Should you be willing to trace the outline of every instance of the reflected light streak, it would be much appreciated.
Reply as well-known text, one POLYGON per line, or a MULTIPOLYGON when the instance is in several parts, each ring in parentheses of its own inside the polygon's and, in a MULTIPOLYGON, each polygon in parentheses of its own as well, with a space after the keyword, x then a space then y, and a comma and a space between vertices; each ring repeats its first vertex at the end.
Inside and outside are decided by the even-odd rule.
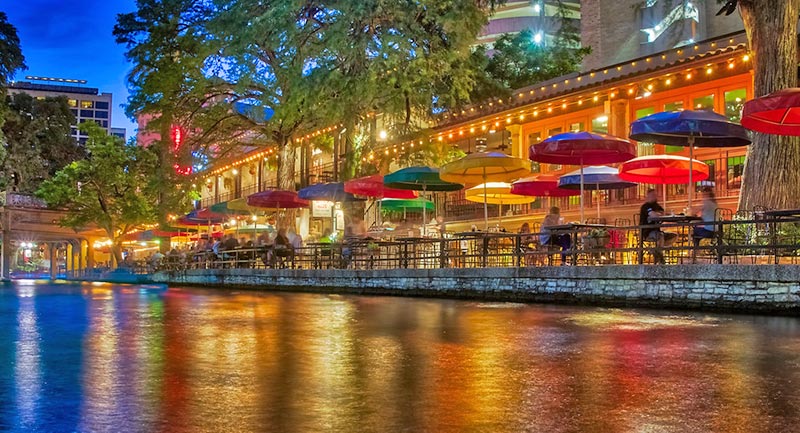
MULTIPOLYGON (((40 349, 39 345, 40 337, 37 327, 37 317, 35 309, 35 300, 31 297, 22 295, 19 301, 19 308, 17 316, 18 339, 16 343, 15 366, 14 365, 17 401, 16 401, 20 423, 23 429, 30 428, 35 424, 38 402, 41 392, 40 349)), ((34 290, 29 286, 20 287, 20 291, 34 290)))

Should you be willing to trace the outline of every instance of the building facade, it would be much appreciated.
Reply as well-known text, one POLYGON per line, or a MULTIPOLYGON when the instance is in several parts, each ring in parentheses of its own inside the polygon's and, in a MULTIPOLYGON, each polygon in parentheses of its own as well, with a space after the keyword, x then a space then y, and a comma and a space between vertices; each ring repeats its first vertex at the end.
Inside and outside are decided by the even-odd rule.
POLYGON ((71 136, 83 144, 88 137, 78 129, 78 125, 85 122, 92 121, 104 128, 108 133, 112 132, 110 127, 113 105, 113 98, 111 93, 101 93, 98 88, 84 87, 86 80, 80 80, 27 76, 25 81, 18 81, 10 83, 8 87, 8 93, 26 93, 36 98, 57 97, 66 97, 76 121, 71 131, 71 136))
MULTIPOLYGON (((736 123, 740 120, 742 104, 753 97, 752 70, 744 32, 703 41, 581 73, 576 73, 515 91, 510 100, 499 100, 442 116, 432 138, 468 152, 475 151, 475 143, 486 142, 488 150, 501 149, 514 156, 527 158, 530 146, 559 133, 573 131, 589 131, 627 137, 630 123, 634 120, 660 111, 697 110, 710 110, 724 115, 736 123)), ((695 149, 695 158, 710 165, 710 178, 701 185, 714 187, 721 207, 736 209, 746 148, 695 149)), ((619 218, 631 223, 647 189, 655 185, 641 185, 636 188, 605 193, 586 193, 587 215, 593 217, 598 201, 603 211, 599 217, 610 224, 619 218)), ((530 205, 512 206, 503 221, 507 223, 530 220, 531 215, 543 214, 549 205, 559 205, 568 218, 577 219, 579 197, 547 200, 541 198, 530 205)), ((482 208, 465 200, 462 192, 446 195, 444 210, 451 220, 468 222, 482 217, 482 208)), ((671 185, 666 187, 667 208, 680 213, 686 205, 689 185, 671 185)), ((665 146, 655 143, 637 143, 638 155, 673 154, 688 156, 688 148, 665 146)), ((532 172, 560 175, 573 171, 578 167, 534 163, 532 172)))
MULTIPOLYGON (((715 111, 738 123, 743 102, 753 97, 752 72, 746 38, 739 17, 715 17, 716 2, 702 2, 649 0, 644 2, 585 0, 578 2, 583 43, 594 49, 581 71, 516 90, 509 100, 496 99, 455 112, 444 113, 434 123, 428 140, 468 152, 497 149, 518 157, 528 158, 528 147, 550 136, 567 131, 591 131, 626 137, 631 121, 656 112, 690 109, 715 111)), ((198 181, 203 206, 245 196, 274 184, 274 166, 262 151, 225 161, 202 175, 198 181)), ((710 179, 699 185, 714 187, 721 207, 736 209, 746 150, 741 148, 696 149, 695 158, 708 164, 711 169, 710 179)), ((599 203, 602 212, 598 217, 607 222, 637 223, 634 216, 643 200, 644 192, 654 185, 642 185, 636 188, 606 193, 585 193, 586 215, 592 217, 599 203)), ((539 220, 548 206, 559 205, 567 219, 578 219, 580 197, 540 199, 529 205, 516 205, 504 210, 503 223, 512 230, 524 221, 539 220)), ((483 217, 483 206, 466 201, 463 192, 436 195, 437 213, 443 213, 451 230, 465 229, 483 217)), ((495 30, 516 31, 512 25, 534 25, 538 22, 524 17, 534 10, 533 2, 509 2, 496 14, 485 35, 492 35, 495 30)), ((390 137, 378 144, 362 162, 369 165, 372 154, 395 158, 390 170, 399 168, 421 141, 399 141, 390 137)), ((686 205, 689 185, 670 185, 665 188, 667 208, 680 213, 686 205)), ((638 143, 638 154, 674 154, 688 156, 688 149, 651 143, 638 143)), ((534 173, 566 174, 578 167, 534 163, 534 173)), ((331 161, 330 155, 309 148, 307 153, 312 168, 316 161, 331 161)), ((300 139, 301 145, 317 133, 338 134, 338 130, 313 132, 300 139)), ((319 181, 330 179, 320 172, 319 181)), ((495 207, 489 214, 498 215, 495 207)))

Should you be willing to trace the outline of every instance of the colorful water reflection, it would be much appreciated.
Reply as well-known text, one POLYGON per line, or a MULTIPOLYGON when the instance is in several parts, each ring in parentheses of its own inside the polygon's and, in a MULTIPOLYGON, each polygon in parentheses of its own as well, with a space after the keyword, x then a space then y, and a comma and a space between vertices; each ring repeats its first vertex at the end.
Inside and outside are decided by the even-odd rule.
POLYGON ((793 430, 800 420, 800 392, 794 384, 800 379, 800 323, 798 319, 436 300, 301 294, 273 294, 97 284, 46 284, 27 281, 5 286, 0 293, 0 398, 0 431, 171 432, 507 432, 530 431, 555 432, 768 432, 793 430))

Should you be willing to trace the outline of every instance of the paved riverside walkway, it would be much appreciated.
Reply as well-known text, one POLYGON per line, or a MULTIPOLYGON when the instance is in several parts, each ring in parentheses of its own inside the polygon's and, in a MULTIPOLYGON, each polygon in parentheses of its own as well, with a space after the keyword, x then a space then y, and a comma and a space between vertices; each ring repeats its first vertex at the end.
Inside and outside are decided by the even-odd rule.
POLYGON ((322 270, 262 269, 197 269, 154 273, 147 279, 153 283, 229 288, 404 296, 419 296, 523 302, 551 302, 599 305, 718 310, 742 312, 766 312, 800 316, 800 265, 710 265, 642 266, 521 267, 457 269, 322 270))

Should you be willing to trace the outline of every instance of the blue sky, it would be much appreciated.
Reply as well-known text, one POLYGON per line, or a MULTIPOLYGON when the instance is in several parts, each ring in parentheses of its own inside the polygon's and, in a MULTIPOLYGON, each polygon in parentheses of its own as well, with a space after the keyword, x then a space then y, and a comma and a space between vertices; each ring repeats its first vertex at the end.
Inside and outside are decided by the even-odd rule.
POLYGON ((129 138, 135 131, 135 123, 125 117, 124 109, 119 106, 126 102, 128 94, 124 78, 130 68, 124 57, 125 48, 115 43, 112 31, 118 13, 131 12, 136 9, 134 0, 0 0, 0 10, 5 11, 11 23, 17 28, 28 69, 18 74, 16 79, 24 79, 25 75, 83 79, 88 81, 87 86, 98 88, 102 92, 113 93, 112 127, 126 127, 129 138))

